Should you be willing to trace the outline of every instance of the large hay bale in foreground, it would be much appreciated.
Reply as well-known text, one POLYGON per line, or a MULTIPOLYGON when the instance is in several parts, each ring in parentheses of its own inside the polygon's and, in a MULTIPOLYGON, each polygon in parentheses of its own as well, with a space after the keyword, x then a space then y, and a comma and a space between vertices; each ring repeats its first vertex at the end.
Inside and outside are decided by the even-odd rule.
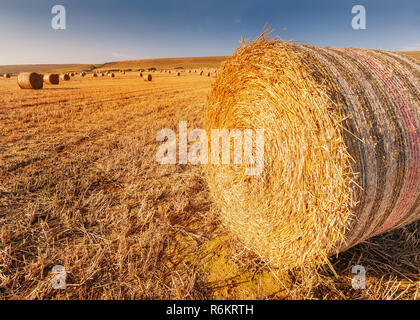
POLYGON ((43 77, 44 84, 45 83, 53 85, 58 85, 59 83, 59 75, 57 74, 45 74, 43 77))
POLYGON ((18 75, 18 79, 17 79, 19 87, 22 89, 33 89, 37 90, 43 88, 43 79, 42 75, 39 74, 34 72, 23 72, 18 75))
POLYGON ((150 74, 146 74, 148 75, 144 75, 143 78, 144 81, 152 81, 152 75, 150 74))
POLYGON ((270 264, 283 269, 328 263, 328 257, 381 233, 404 226, 420 218, 420 124, 420 66, 410 59, 391 52, 364 49, 326 48, 282 42, 262 37, 248 44, 243 44, 223 65, 209 95, 205 118, 205 130, 222 128, 231 129, 264 129, 264 157, 261 174, 252 176, 245 173, 247 165, 206 165, 206 175, 211 195, 220 211, 222 220, 236 238, 270 264))

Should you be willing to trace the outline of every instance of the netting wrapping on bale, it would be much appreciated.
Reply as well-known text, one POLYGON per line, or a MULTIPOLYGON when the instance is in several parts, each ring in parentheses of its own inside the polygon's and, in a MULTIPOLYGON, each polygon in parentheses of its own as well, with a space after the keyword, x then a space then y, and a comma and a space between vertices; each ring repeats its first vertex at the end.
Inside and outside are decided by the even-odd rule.
POLYGON ((420 132, 420 66, 410 59, 391 52, 377 50, 322 47, 292 43, 269 38, 265 34, 250 43, 243 43, 223 65, 209 95, 204 123, 206 129, 264 129, 264 170, 258 177, 244 174, 246 165, 206 165, 206 174, 212 198, 220 210, 222 221, 240 241, 271 265, 288 269, 304 265, 315 266, 326 263, 330 255, 340 252, 378 234, 406 225, 420 218, 420 132))

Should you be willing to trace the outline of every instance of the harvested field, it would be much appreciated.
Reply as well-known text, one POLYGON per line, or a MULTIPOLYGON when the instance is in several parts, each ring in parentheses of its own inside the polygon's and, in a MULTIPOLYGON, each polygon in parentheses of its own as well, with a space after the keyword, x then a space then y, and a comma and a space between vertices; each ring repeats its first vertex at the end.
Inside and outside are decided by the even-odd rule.
POLYGON ((407 56, 411 58, 416 60, 419 64, 420 62, 420 51, 404 51, 400 52, 395 52, 398 53, 399 53, 407 56))
POLYGON ((78 77, 38 91, 20 90, 15 81, 0 81, 0 298, 9 299, 226 299, 230 298, 265 299, 420 299, 420 222, 372 238, 328 260, 335 270, 326 268, 313 275, 296 269, 285 275, 267 266, 256 256, 233 239, 217 218, 220 213, 211 200, 202 166, 189 165, 161 165, 156 162, 156 149, 162 144, 156 141, 156 133, 163 128, 177 129, 179 120, 187 120, 189 128, 202 128, 206 98, 215 79, 194 74, 177 77, 155 71, 152 82, 144 82, 136 71, 110 80, 110 78, 78 77), (63 265, 68 273, 66 290, 54 290, 50 285, 53 265, 63 265), (367 266, 367 290, 352 290, 352 267, 357 264, 367 266))
POLYGON ((82 70, 94 67, 93 65, 66 64, 35 64, 33 65, 0 65, 0 73, 9 73, 16 74, 22 72, 54 72, 58 73, 63 72, 67 72, 59 70, 67 70, 71 71, 82 70))
POLYGON ((106 63, 98 69, 101 70, 106 70, 125 69, 129 68, 136 69, 147 69, 151 68, 162 69, 168 69, 181 68, 185 69, 204 68, 218 68, 227 57, 223 56, 217 56, 215 57, 202 57, 180 58, 167 58, 155 59, 133 60, 106 63))

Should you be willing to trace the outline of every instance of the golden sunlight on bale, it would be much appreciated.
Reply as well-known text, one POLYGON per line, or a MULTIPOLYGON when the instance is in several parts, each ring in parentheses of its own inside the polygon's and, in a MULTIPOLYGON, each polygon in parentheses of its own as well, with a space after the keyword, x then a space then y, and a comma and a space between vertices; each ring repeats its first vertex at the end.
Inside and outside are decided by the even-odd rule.
POLYGON ((150 74, 146 74, 148 75, 144 75, 143 78, 144 81, 152 81, 152 75, 150 74))
POLYGON ((11 77, 9 73, 5 73, 3 76, 3 78, 5 78, 6 79, 11 77))
POLYGON ((59 75, 57 74, 45 74, 43 77, 43 79, 44 83, 54 85, 58 85, 59 83, 59 75))
MULTIPOLYGON (((204 121, 205 129, 247 129, 264 129, 264 150, 262 162, 258 163, 262 173, 248 176, 245 170, 256 165, 251 161, 228 165, 206 165, 206 177, 213 200, 220 211, 221 219, 235 237, 270 265, 285 269, 304 266, 317 266, 329 262, 328 257, 384 232, 401 227, 419 219, 420 175, 420 111, 418 102, 420 77, 419 68, 414 62, 393 52, 366 49, 324 48, 274 40, 263 35, 256 40, 242 45, 222 66, 209 94, 204 121)), ((254 132, 252 155, 256 154, 254 132)))
POLYGON ((41 75, 33 72, 23 72, 18 75, 18 79, 17 79, 19 87, 22 89, 33 89, 37 90, 43 88, 43 79, 41 75))

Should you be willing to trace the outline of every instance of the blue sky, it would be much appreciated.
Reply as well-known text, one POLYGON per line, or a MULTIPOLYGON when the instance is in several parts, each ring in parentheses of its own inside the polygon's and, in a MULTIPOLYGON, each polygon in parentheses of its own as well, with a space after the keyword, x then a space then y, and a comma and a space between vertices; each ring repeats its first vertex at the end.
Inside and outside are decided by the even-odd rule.
POLYGON ((47 63, 102 63, 108 61, 166 57, 180 57, 226 55, 231 55, 242 37, 255 38, 268 23, 279 33, 283 28, 282 38, 319 45, 378 48, 392 50, 420 50, 420 0, 368 0, 364 1, 338 0, 315 1, 311 0, 237 0, 178 0, 174 1, 152 0, 146 1, 112 0, 22 0, 6 1, 2 0, 0 4, 0 65, 47 63), (67 9, 67 30, 53 30, 51 26, 51 7, 60 4, 67 9), (364 5, 367 12, 367 30, 353 30, 351 26, 352 15, 351 10, 355 4, 364 5))

